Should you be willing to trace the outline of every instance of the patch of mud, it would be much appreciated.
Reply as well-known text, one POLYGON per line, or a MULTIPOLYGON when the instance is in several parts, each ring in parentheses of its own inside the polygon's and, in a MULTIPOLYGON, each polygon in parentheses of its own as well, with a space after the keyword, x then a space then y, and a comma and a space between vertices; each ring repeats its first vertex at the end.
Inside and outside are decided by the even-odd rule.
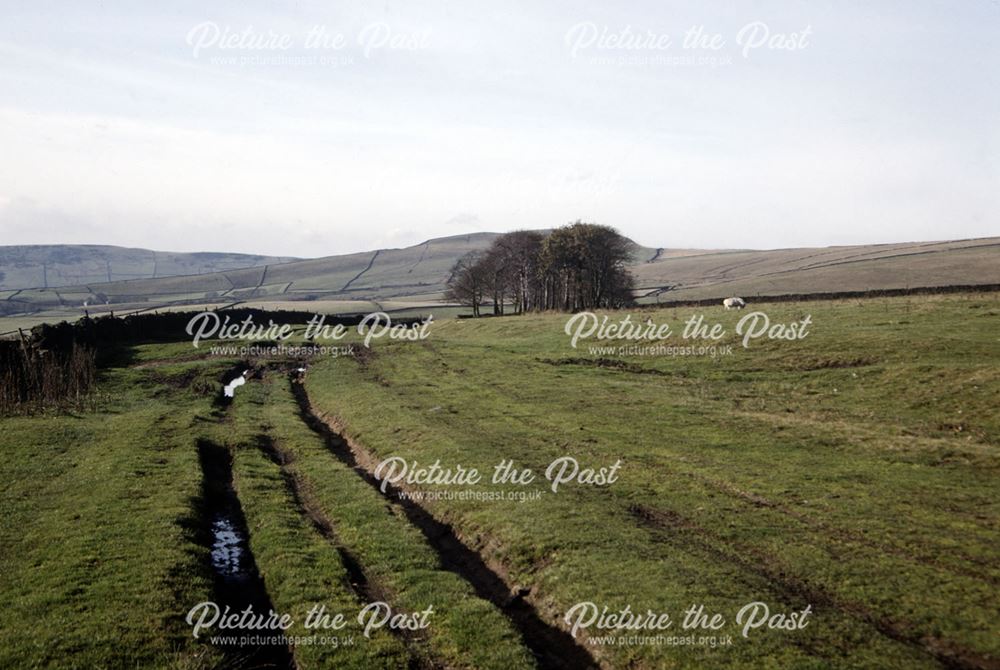
POLYGON ((190 390, 199 395, 206 396, 211 395, 214 391, 214 385, 202 376, 203 370, 192 368, 176 374, 166 374, 154 369, 148 371, 145 376, 155 384, 165 387, 154 392, 154 396, 158 397, 169 392, 179 390, 190 390))
MULTIPOLYGON (((259 573, 249 543, 249 534, 240 502, 233 487, 231 454, 227 449, 208 440, 200 439, 197 445, 203 475, 202 494, 202 514, 210 544, 211 567, 215 589, 215 602, 223 610, 228 607, 235 614, 251 606, 255 614, 266 614, 274 609, 263 580, 259 573)), ((273 631, 260 630, 252 633, 261 640, 260 644, 220 645, 220 649, 225 655, 225 666, 235 668, 253 668, 292 669, 296 668, 291 652, 273 631)), ((242 630, 231 631, 235 636, 243 635, 242 630)))
POLYGON ((363 346, 357 346, 352 349, 351 356, 359 366, 363 373, 368 374, 379 386, 388 387, 392 384, 387 379, 375 370, 373 364, 377 360, 377 355, 373 349, 363 346))
POLYGON ((827 369, 834 369, 857 368, 870 366, 879 363, 877 359, 869 357, 856 357, 852 358, 826 358, 807 361, 795 366, 795 369, 803 371, 811 371, 827 369))

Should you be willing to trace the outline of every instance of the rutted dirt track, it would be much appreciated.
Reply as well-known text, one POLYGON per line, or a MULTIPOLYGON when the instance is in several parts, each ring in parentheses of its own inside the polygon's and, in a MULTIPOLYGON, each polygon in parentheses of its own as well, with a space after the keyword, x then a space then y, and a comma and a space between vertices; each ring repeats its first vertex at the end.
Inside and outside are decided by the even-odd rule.
MULTIPOLYGON (((307 485, 297 473, 290 467, 292 460, 291 455, 281 448, 269 435, 262 434, 257 437, 258 447, 279 469, 287 489, 294 499, 300 513, 307 518, 316 531, 332 545, 348 572, 351 588, 358 600, 365 604, 380 601, 392 601, 391 597, 381 585, 369 578, 359 560, 339 541, 332 523, 320 507, 313 499, 307 485)), ((426 670, 445 666, 428 658, 415 642, 419 639, 417 633, 392 629, 391 632, 399 636, 410 653, 410 670, 426 670)))
MULTIPOLYGON (((203 478, 201 503, 203 532, 212 551, 212 570, 218 604, 222 607, 229 606, 235 613, 251 605, 255 613, 266 613, 274 608, 249 546, 247 525, 239 499, 233 486, 232 467, 232 454, 228 449, 207 439, 200 439, 197 444, 203 478)), ((274 639, 261 644, 251 645, 226 645, 221 647, 226 659, 224 667, 241 668, 276 668, 283 669, 296 667, 291 650, 274 639)), ((262 632, 260 638, 274 638, 272 633, 262 632)))
MULTIPOLYGON (((584 668, 607 667, 592 656, 588 648, 564 631, 551 616, 546 620, 534 604, 537 595, 516 588, 503 565, 466 543, 458 530, 413 499, 406 488, 386 484, 374 476, 379 461, 376 456, 342 434, 343 427, 312 405, 301 375, 290 365, 270 367, 270 371, 287 380, 298 409, 298 419, 322 440, 329 452, 371 487, 404 519, 420 532, 439 559, 441 567, 465 581, 479 597, 492 603, 508 618, 541 668, 584 668)), ((705 553, 744 572, 754 581, 761 578, 775 594, 793 602, 802 601, 835 611, 921 653, 945 667, 962 670, 1000 670, 1000 662, 938 633, 923 632, 917 622, 878 612, 861 602, 845 597, 818 583, 785 572, 768 552, 723 538, 684 515, 656 506, 634 504, 627 509, 634 523, 650 532, 657 542, 705 553)), ((335 549, 349 573, 350 585, 360 602, 393 601, 393 594, 366 574, 365 567, 338 538, 335 526, 313 496, 308 472, 296 470, 293 453, 282 448, 265 425, 256 437, 256 446, 278 469, 296 509, 335 549)), ((756 506, 771 509, 846 543, 864 544, 922 564, 949 569, 933 557, 892 550, 878 542, 828 525, 763 497, 710 478, 700 478, 715 490, 756 506)), ((398 635, 409 653, 410 668, 423 669, 446 667, 427 646, 424 636, 407 633, 398 635)), ((295 667, 291 652, 286 648, 264 667, 295 667)), ((261 608, 266 611, 267 594, 257 568, 261 608)), ((206 480, 219 474, 217 466, 204 465, 206 480)), ((231 461, 227 480, 236 506, 240 503, 232 487, 231 461)), ((969 568, 969 577, 996 581, 969 568)), ((564 361, 540 361, 555 364, 564 361)))
POLYGON ((513 592, 513 586, 505 580, 503 566, 493 565, 476 551, 465 545, 453 527, 439 520, 410 498, 401 498, 396 487, 387 485, 385 494, 381 490, 381 483, 373 474, 377 463, 373 456, 357 445, 347 440, 314 410, 303 385, 292 376, 290 382, 303 421, 324 440, 331 452, 401 511, 407 520, 419 529, 438 555, 443 567, 459 576, 471 585, 478 596, 494 604, 510 619, 541 668, 559 669, 600 667, 594 657, 568 633, 553 623, 546 622, 527 599, 527 594, 513 592))

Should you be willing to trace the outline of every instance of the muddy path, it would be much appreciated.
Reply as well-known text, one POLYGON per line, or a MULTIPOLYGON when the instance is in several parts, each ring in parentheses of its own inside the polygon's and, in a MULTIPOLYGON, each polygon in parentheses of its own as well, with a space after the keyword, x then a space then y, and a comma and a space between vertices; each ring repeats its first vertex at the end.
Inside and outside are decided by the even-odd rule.
MULTIPOLYGON (((393 602, 392 595, 376 581, 370 578, 359 560, 338 538, 333 524, 313 497, 308 486, 291 466, 293 459, 292 455, 278 444, 270 435, 261 433, 256 438, 257 446, 279 470, 283 481, 299 512, 330 545, 337 554, 348 573, 349 587, 359 602, 366 604, 377 602, 393 602)), ((424 638, 413 631, 391 629, 391 633, 399 636, 410 655, 408 670, 430 670, 446 666, 430 658, 421 646, 424 638)))
MULTIPOLYGON (((240 501, 233 487, 232 456, 228 449, 207 439, 198 439, 197 446, 203 479, 202 484, 201 513, 204 534, 211 550, 210 557, 215 593, 215 601, 221 609, 229 608, 231 612, 240 612, 250 606, 256 614, 266 614, 274 609, 249 545, 249 534, 240 501)), ((231 632, 234 637, 254 635, 258 639, 244 643, 218 645, 225 657, 223 668, 295 669, 296 665, 288 647, 272 630, 248 631, 235 630, 231 632)))
POLYGON ((505 580, 503 566, 492 566, 477 552, 464 544, 452 526, 437 519, 415 501, 399 495, 399 489, 390 485, 382 492, 382 482, 373 475, 377 462, 369 453, 349 442, 315 412, 303 385, 292 375, 290 379, 291 389, 299 407, 300 417, 309 428, 323 439, 331 453, 348 466, 391 504, 401 511, 407 520, 420 531, 437 554, 442 566, 468 582, 478 596, 492 603, 506 615, 520 634, 525 645, 531 650, 540 668, 556 670, 594 668, 600 667, 592 655, 567 632, 543 619, 527 598, 528 594, 517 590, 505 580))

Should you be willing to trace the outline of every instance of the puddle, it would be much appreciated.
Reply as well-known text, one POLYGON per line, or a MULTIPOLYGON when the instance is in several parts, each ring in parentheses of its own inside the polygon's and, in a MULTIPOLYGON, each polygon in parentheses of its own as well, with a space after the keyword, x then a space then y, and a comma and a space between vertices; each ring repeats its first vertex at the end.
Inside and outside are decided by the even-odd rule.
POLYGON ((213 539, 211 551, 211 561, 213 569, 218 576, 224 580, 231 581, 246 579, 248 575, 245 563, 247 539, 240 531, 232 517, 218 513, 211 522, 211 531, 213 539))
MULTIPOLYGON (((227 449, 208 440, 198 440, 198 450, 203 476, 203 515, 210 551, 210 563, 215 584, 215 602, 222 608, 228 607, 233 611, 241 611, 250 605, 255 613, 265 614, 274 609, 250 547, 246 520, 238 497, 233 487, 231 454, 227 449)), ((259 644, 244 644, 222 647, 233 667, 256 668, 294 668, 294 662, 287 646, 271 631, 261 631, 258 636, 259 644)))

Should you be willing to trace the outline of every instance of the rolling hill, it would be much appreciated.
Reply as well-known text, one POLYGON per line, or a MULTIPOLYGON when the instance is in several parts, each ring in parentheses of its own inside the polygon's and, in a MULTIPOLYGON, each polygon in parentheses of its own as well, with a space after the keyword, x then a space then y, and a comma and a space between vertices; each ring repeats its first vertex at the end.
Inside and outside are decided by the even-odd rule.
POLYGON ((0 290, 60 287, 112 282, 141 278, 160 278, 179 275, 193 275, 295 260, 291 258, 232 253, 199 252, 195 253, 164 252, 146 249, 99 245, 23 245, 19 246, 0 246, 0 290))
POLYGON ((948 241, 765 250, 663 250, 652 260, 633 267, 642 296, 667 300, 695 300, 736 295, 753 297, 793 293, 813 293, 988 284, 1000 283, 1000 237, 948 241))
MULTIPOLYGON (((305 308, 301 301, 310 301, 309 311, 358 312, 374 308, 402 310, 438 306, 454 261, 468 252, 485 249, 498 234, 486 232, 432 239, 415 246, 301 260, 231 254, 175 254, 104 247, 58 247, 59 253, 45 257, 49 286, 0 291, 0 313, 8 315, 31 314, 43 319, 64 318, 110 310, 118 312, 240 303, 275 308, 305 308), (54 287, 54 277, 86 279, 88 283, 54 287), (214 266, 213 272, 185 273, 200 263, 214 266), (100 262, 105 264, 104 276, 100 277, 100 262)), ((1000 237, 949 241, 766 250, 709 250, 653 248, 634 245, 632 270, 636 278, 640 303, 717 298, 735 294, 750 298, 789 293, 813 293, 1000 283, 1000 237)), ((0 248, 0 271, 8 276, 29 276, 24 264, 32 257, 25 247, 0 248)))

